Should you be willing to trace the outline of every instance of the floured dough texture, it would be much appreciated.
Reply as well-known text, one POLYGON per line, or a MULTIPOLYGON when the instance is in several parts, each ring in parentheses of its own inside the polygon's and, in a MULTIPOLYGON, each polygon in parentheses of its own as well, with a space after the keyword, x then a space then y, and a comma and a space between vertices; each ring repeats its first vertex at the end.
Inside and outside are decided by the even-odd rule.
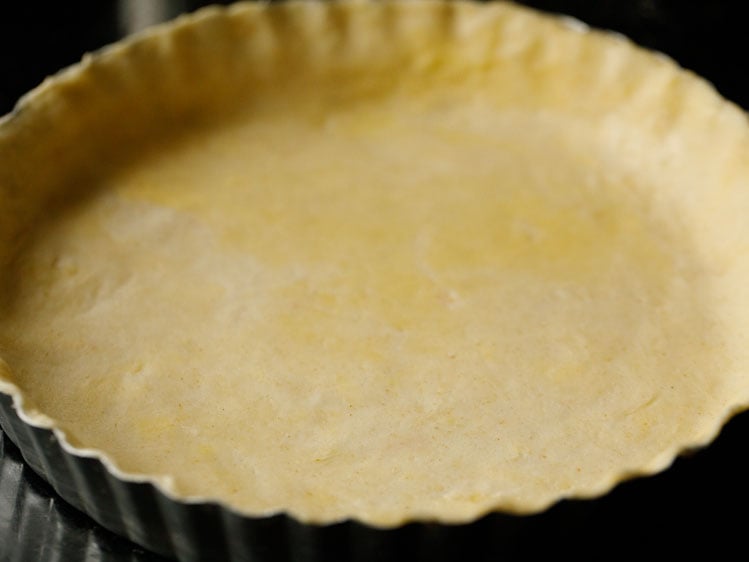
MULTIPOLYGON (((660 121, 644 132, 627 115, 610 121, 566 109, 565 92, 547 107, 512 106, 496 95, 502 79, 485 70, 478 89, 473 64, 449 60, 450 79, 433 78, 446 69, 426 70, 391 87, 341 91, 311 79, 307 88, 285 88, 240 107, 228 119, 203 117, 98 178, 79 201, 46 219, 11 268, 0 329, 0 349, 12 381, 25 392, 29 407, 54 419, 74 446, 102 450, 123 473, 171 477, 178 496, 215 498, 252 514, 288 510, 304 520, 326 522, 352 516, 378 525, 393 525, 415 516, 458 522, 494 508, 525 512, 541 509, 561 497, 599 493, 623 475, 663 468, 680 448, 709 438, 735 386, 716 375, 732 369, 727 323, 715 295, 715 271, 695 233, 688 203, 677 201, 678 188, 654 140, 660 121)), ((617 42, 554 26, 562 41, 592 41, 597 48, 621 49, 617 42)), ((532 26, 536 17, 507 6, 509 20, 532 26)), ((671 66, 638 53, 642 64, 671 66)), ((549 67, 548 89, 555 89, 555 68, 549 67)), ((542 66, 533 81, 546 85, 542 66)))

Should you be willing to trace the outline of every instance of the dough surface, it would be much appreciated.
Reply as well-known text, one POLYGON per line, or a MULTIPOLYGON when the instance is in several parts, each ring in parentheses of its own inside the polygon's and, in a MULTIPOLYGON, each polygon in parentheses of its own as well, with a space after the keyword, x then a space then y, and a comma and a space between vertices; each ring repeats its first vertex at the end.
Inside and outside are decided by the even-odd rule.
MULTIPOLYGON (((312 53, 310 70, 256 29, 246 57, 254 62, 266 50, 276 70, 256 70, 259 87, 226 107, 202 92, 174 104, 200 107, 188 118, 174 119, 148 143, 122 141, 116 157, 93 160, 82 192, 37 218, 19 253, 6 261, 0 322, 0 382, 24 395, 26 408, 55 422, 73 446, 101 451, 121 473, 163 478, 169 491, 179 497, 217 499, 253 515, 287 510, 306 521, 329 522, 351 517, 386 527, 415 517, 462 522, 494 508, 525 513, 540 510, 562 497, 601 494, 623 476, 663 469, 683 447, 700 445, 712 437, 727 414, 746 400, 747 312, 736 312, 729 301, 746 303, 746 242, 740 254, 737 200, 747 207, 747 166, 709 142, 719 136, 749 147, 741 115, 696 78, 618 39, 582 30, 510 5, 418 4, 390 8, 396 44, 370 66, 365 51, 312 53), (474 53, 491 43, 495 56, 474 53)), ((291 4, 285 8, 249 8, 206 15, 178 29, 232 30, 260 19, 283 39, 307 19, 352 43, 381 8, 367 3, 325 8, 291 4)), ((119 57, 142 58, 160 45, 158 32, 119 57)), ((300 50, 317 35, 302 26, 300 50)))

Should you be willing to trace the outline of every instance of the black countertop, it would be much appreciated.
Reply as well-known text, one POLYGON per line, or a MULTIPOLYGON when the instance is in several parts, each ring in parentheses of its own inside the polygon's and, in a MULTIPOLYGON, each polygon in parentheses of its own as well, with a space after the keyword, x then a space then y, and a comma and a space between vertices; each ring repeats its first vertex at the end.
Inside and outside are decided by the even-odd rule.
MULTIPOLYGON (((670 469, 653 477, 626 482, 588 510, 585 519, 556 536, 550 547, 590 555, 595 551, 575 546, 581 538, 606 550, 600 553, 604 558, 625 552, 646 558, 650 547, 686 556, 696 547, 742 546, 745 531, 743 517, 749 504, 749 413, 734 417, 710 447, 678 459, 670 469)), ((572 15, 594 26, 619 31, 641 45, 663 51, 682 65, 709 79, 725 97, 749 110, 749 37, 744 2, 695 0, 530 0, 523 3, 547 10, 572 15)), ((21 95, 41 82, 48 75, 79 60, 84 52, 92 51, 150 23, 196 9, 206 2, 155 0, 122 0, 118 1, 4 2, 0 5, 0 115, 8 112, 21 95)), ((160 559, 109 533, 56 497, 52 489, 25 466, 16 447, 0 431, 0 562, 34 560, 136 561, 152 562, 160 559)))

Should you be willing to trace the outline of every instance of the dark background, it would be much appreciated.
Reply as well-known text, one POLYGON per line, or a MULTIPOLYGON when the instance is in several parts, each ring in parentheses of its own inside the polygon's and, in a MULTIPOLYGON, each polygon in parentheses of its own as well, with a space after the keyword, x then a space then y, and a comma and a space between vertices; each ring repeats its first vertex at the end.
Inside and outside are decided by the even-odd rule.
MULTIPOLYGON (((689 557, 704 548, 712 550, 711 560, 729 548, 737 548, 738 558, 745 558, 749 534, 749 519, 746 515, 749 502, 749 414, 741 414, 729 422, 717 440, 707 448, 678 459, 672 468, 654 477, 627 482, 602 499, 586 502, 582 511, 572 502, 553 509, 550 520, 557 514, 584 513, 545 537, 517 537, 501 558, 523 559, 522 550, 563 554, 588 559, 648 558, 653 549, 676 557, 689 557)), ((709 79, 725 97, 749 110, 749 23, 744 1, 670 0, 532 0, 521 2, 541 9, 573 15, 592 26, 620 31, 641 45, 663 51, 682 65, 709 79)), ((195 9, 206 2, 183 0, 145 0, 41 2, 0 0, 0 115, 10 111, 19 97, 51 74, 79 60, 84 52, 92 51, 154 21, 195 9)), ((0 435, 0 560, 128 560, 151 561, 157 559, 114 537, 59 500, 40 479, 36 478, 24 465, 16 448, 0 435)))

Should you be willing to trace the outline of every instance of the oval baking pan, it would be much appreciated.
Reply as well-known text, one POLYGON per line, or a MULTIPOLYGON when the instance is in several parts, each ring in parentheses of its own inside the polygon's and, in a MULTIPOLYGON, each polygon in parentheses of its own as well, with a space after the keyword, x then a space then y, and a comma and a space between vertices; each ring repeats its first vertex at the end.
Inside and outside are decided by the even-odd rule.
MULTIPOLYGON (((161 555, 186 560, 436 560, 478 559, 521 558, 554 552, 593 558, 603 548, 638 553, 648 545, 680 552, 685 536, 729 543, 737 539, 729 514, 731 505, 744 504, 749 492, 742 475, 747 467, 741 445, 747 439, 746 415, 738 415, 709 449, 677 461, 674 467, 655 477, 624 483, 608 495, 594 500, 564 500, 541 514, 532 516, 492 514, 470 524, 454 526, 416 522, 393 530, 379 530, 351 521, 325 526, 303 524, 285 515, 263 518, 242 517, 216 504, 185 504, 171 500, 149 483, 125 482, 114 476, 99 460, 68 452, 51 431, 34 427, 20 420, 9 396, 0 395, 0 424, 20 450, 29 466, 53 486, 60 496, 107 528, 161 555), (724 515, 713 519, 716 510, 724 515), (732 501, 718 501, 730 495, 732 501)), ((725 95, 741 103, 749 99, 749 88, 733 57, 736 37, 725 33, 711 35, 713 42, 729 52, 709 61, 703 50, 693 47, 701 42, 683 39, 691 25, 706 34, 704 22, 732 19, 730 9, 716 2, 712 8, 678 7, 665 2, 635 3, 582 3, 537 2, 540 8, 568 12, 592 24, 617 29, 644 44, 665 51, 714 81, 725 95)), ((730 28, 730 22, 718 29, 730 28)))

